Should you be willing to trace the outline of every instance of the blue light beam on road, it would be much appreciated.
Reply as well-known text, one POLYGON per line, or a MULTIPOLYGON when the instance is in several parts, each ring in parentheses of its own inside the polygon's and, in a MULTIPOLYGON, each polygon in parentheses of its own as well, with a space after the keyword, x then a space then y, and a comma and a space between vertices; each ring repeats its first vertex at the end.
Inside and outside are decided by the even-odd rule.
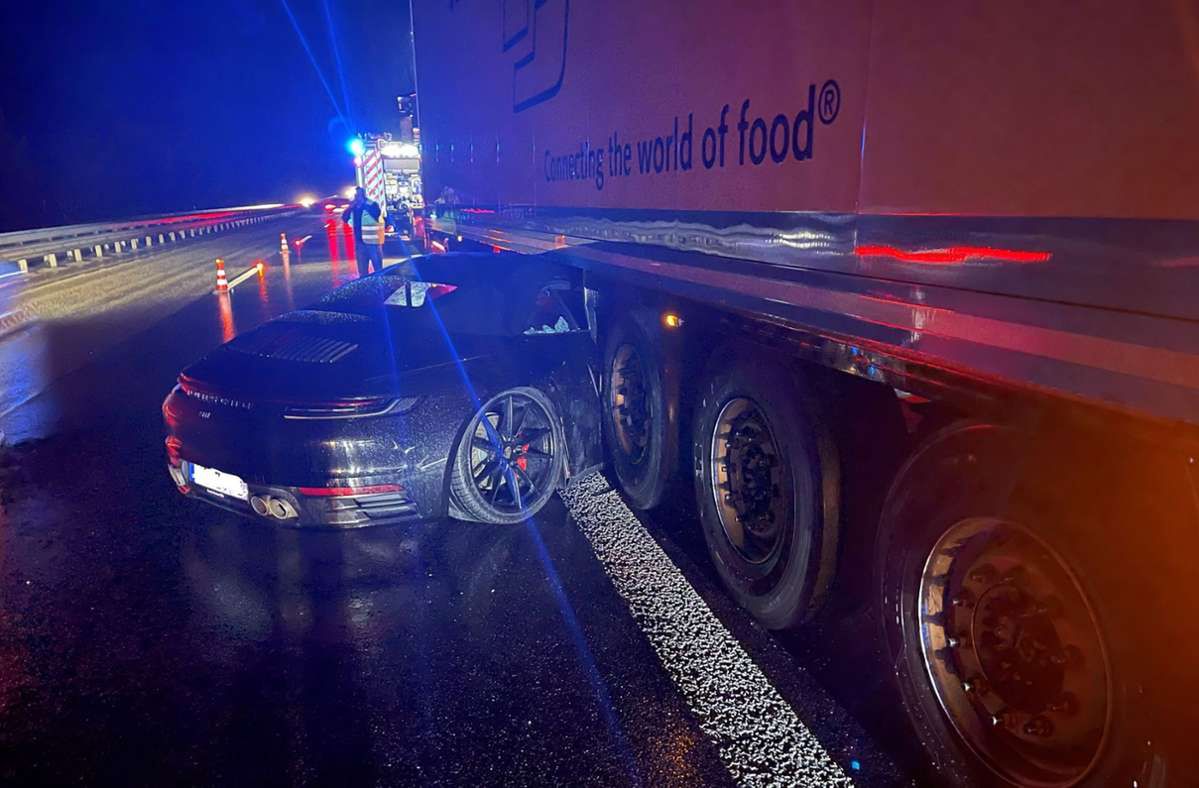
MULTIPOLYGON (((581 666, 586 674, 606 723, 619 748, 632 783, 639 786, 642 782, 636 773, 631 749, 612 702, 610 693, 596 663, 571 603, 562 586, 560 578, 533 518, 526 518, 524 523, 538 552, 538 557, 544 569, 548 583, 557 603, 560 614, 573 642, 581 666)), ((483 404, 449 332, 434 301, 430 300, 426 307, 431 309, 442 338, 455 361, 455 366, 472 401, 476 413, 481 409, 483 404)), ((425 281, 414 258, 408 261, 416 279, 425 281)), ((390 327, 390 320, 385 309, 384 316, 390 327)), ((496 439, 489 430, 489 435, 494 443, 496 439)), ((398 378, 398 370, 394 370, 393 354, 393 372, 398 378)))

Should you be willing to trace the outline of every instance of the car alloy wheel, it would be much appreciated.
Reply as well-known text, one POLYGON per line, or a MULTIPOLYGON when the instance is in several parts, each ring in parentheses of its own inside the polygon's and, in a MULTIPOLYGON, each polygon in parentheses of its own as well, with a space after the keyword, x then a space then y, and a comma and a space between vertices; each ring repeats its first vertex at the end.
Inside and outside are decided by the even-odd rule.
POLYGON ((473 423, 469 439, 469 482, 473 493, 471 497, 493 512, 503 515, 522 515, 541 505, 557 485, 560 475, 558 438, 550 408, 531 392, 517 389, 506 392, 487 403, 473 423))

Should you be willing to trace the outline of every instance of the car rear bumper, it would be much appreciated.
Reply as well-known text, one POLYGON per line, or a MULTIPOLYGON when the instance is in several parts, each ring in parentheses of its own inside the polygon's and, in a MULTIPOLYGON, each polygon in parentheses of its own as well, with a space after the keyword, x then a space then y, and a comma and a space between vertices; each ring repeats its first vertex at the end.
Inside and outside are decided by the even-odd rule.
POLYGON ((291 526, 344 528, 443 517, 448 511, 445 468, 456 436, 455 426, 439 413, 458 411, 460 406, 441 397, 424 397, 411 413, 344 420, 292 420, 198 402, 177 389, 168 396, 163 409, 167 424, 168 473, 183 494, 245 516, 291 526), (238 476, 250 492, 245 500, 214 492, 191 482, 190 463, 238 476), (253 498, 278 501, 295 513, 282 516, 252 505, 253 498))
POLYGON ((247 483, 249 496, 244 500, 209 490, 191 481, 191 463, 183 459, 178 466, 168 463, 168 472, 179 491, 186 496, 250 518, 259 519, 286 526, 343 529, 427 519, 433 515, 430 511, 417 505, 402 484, 382 479, 364 480, 372 483, 340 488, 314 488, 268 484, 247 483))

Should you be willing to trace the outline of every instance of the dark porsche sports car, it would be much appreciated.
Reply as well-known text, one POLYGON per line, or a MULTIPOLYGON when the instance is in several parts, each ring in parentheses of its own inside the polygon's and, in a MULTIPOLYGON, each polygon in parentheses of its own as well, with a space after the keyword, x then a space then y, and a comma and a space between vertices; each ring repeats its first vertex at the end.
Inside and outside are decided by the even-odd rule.
POLYGON ((572 270, 539 259, 503 254, 451 254, 414 259, 344 286, 307 309, 288 313, 232 340, 185 370, 163 405, 170 476, 183 494, 250 516, 301 525, 343 527, 446 516, 493 523, 514 523, 537 512, 562 482, 601 463, 594 348, 581 289, 572 270))

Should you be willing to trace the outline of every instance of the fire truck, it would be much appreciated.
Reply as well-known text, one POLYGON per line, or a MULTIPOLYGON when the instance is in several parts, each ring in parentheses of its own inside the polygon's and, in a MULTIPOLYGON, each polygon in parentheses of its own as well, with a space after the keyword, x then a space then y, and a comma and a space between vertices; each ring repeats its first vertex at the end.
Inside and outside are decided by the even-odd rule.
POLYGON ((424 208, 421 180, 419 130, 414 129, 405 139, 395 139, 391 133, 365 133, 351 141, 354 163, 356 184, 365 188, 369 198, 379 203, 387 217, 388 235, 397 235, 405 240, 412 239, 415 218, 424 208))

